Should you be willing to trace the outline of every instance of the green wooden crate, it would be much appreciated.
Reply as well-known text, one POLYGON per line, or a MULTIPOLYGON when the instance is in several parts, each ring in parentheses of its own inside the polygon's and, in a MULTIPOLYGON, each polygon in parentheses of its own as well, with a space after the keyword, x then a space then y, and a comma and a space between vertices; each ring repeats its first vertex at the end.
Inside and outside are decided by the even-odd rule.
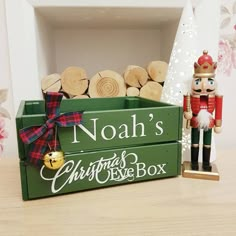
MULTIPOLYGON (((102 187, 114 185, 167 177, 176 176, 180 174, 181 157, 181 144, 177 141, 181 140, 182 130, 182 108, 177 106, 150 100, 138 97, 121 97, 117 98, 104 98, 73 100, 63 100, 60 107, 61 113, 73 111, 84 111, 83 117, 83 121, 80 125, 69 128, 59 128, 58 135, 62 149, 65 153, 66 161, 63 167, 58 170, 48 170, 43 166, 39 169, 32 166, 27 163, 26 159, 28 148, 18 137, 18 143, 23 199, 25 200, 102 187)), ((44 101, 22 101, 16 118, 17 130, 30 126, 40 125, 45 123, 44 101)))

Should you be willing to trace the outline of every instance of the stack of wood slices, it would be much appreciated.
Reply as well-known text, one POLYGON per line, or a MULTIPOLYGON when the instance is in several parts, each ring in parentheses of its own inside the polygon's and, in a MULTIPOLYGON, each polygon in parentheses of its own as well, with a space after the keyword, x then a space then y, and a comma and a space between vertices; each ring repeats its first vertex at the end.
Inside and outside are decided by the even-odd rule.
POLYGON ((109 97, 132 96, 138 96, 158 101, 160 100, 163 85, 167 74, 168 64, 163 61, 153 61, 148 64, 147 69, 136 65, 129 65, 127 67, 122 75, 112 70, 104 70, 97 73, 89 79, 85 70, 79 67, 68 67, 60 74, 52 74, 44 77, 41 82, 41 86, 43 93, 49 92, 62 92, 66 98, 86 98, 109 97))

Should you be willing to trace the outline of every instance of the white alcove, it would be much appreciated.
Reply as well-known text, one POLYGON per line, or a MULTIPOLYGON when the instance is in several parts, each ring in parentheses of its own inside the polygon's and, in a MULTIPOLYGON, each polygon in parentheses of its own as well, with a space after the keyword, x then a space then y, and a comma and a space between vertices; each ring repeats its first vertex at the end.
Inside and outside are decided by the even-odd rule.
POLYGON ((68 66, 74 65, 84 67, 88 73, 89 78, 100 70, 111 69, 123 74, 127 65, 133 64, 147 67, 146 64, 152 60, 168 60, 180 14, 180 9, 166 9, 146 8, 145 10, 141 8, 107 8, 102 7, 98 8, 90 7, 91 8, 80 7, 74 8, 69 7, 65 8, 39 8, 35 11, 37 30, 38 56, 40 77, 48 73, 61 72, 68 66))
MULTIPOLYGON (((106 0, 101 1, 89 0, 85 1, 69 0, 29 0, 31 1, 21 0, 17 1, 9 0, 6 3, 6 7, 10 52, 10 56, 13 90, 15 97, 14 106, 17 111, 20 100, 37 99, 42 97, 40 86, 41 77, 53 73, 61 73, 67 66, 77 66, 85 68, 89 78, 99 71, 106 69, 112 69, 122 74, 127 66, 133 64, 146 67, 149 62, 153 60, 163 60, 168 62, 181 13, 186 1, 184 0, 146 0, 141 1, 135 0, 110 1, 106 0)), ((193 1, 194 6, 197 1, 193 1)))

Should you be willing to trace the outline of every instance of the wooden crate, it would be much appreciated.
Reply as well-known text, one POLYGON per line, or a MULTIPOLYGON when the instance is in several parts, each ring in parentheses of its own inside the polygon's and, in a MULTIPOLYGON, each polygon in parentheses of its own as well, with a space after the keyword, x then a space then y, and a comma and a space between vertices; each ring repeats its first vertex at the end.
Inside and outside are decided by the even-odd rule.
MULTIPOLYGON (((25 200, 96 188, 153 179, 175 176, 180 175, 181 157, 181 146, 180 142, 182 133, 182 108, 177 106, 145 99, 138 97, 120 97, 118 98, 106 98, 71 100, 63 100, 60 107, 61 113, 72 111, 84 111, 83 117, 83 121, 80 125, 68 128, 59 128, 58 135, 62 149, 65 153, 66 163, 58 170, 50 170, 43 167, 37 168, 27 163, 27 159, 28 145, 23 144, 18 137, 18 145, 20 161, 21 178, 23 199, 25 200)), ((16 119, 17 131, 25 127, 44 124, 45 120, 44 101, 22 101, 16 119)))

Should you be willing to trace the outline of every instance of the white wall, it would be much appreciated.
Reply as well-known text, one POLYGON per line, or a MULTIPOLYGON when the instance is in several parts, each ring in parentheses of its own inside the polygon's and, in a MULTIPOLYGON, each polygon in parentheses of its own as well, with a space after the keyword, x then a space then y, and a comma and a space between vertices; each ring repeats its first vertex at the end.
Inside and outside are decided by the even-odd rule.
POLYGON ((219 53, 217 73, 217 80, 219 84, 219 89, 220 93, 224 95, 223 108, 223 129, 221 134, 215 135, 216 139, 217 149, 236 149, 236 137, 235 139, 236 130, 235 120, 236 114, 236 90, 235 92, 236 84, 236 36, 235 32, 236 12, 236 4, 234 0, 221 0, 221 7, 220 32, 220 38, 219 53))
POLYGON ((36 35, 37 54, 38 68, 38 78, 41 82, 41 80, 44 76, 55 72, 56 70, 55 46, 55 42, 54 38, 53 29, 47 20, 36 11, 36 28, 37 30, 35 31, 36 35))
POLYGON ((177 21, 173 21, 175 22, 170 22, 162 25, 160 29, 160 51, 161 57, 160 59, 169 63, 170 56, 175 38, 179 22, 177 21))
POLYGON ((160 59, 160 31, 152 29, 144 30, 146 29, 77 29, 61 29, 55 31, 56 61, 56 72, 60 73, 68 66, 73 65, 83 67, 87 72, 89 78, 98 72, 105 69, 112 69, 122 74, 126 67, 131 64, 145 66, 151 61, 160 59))

